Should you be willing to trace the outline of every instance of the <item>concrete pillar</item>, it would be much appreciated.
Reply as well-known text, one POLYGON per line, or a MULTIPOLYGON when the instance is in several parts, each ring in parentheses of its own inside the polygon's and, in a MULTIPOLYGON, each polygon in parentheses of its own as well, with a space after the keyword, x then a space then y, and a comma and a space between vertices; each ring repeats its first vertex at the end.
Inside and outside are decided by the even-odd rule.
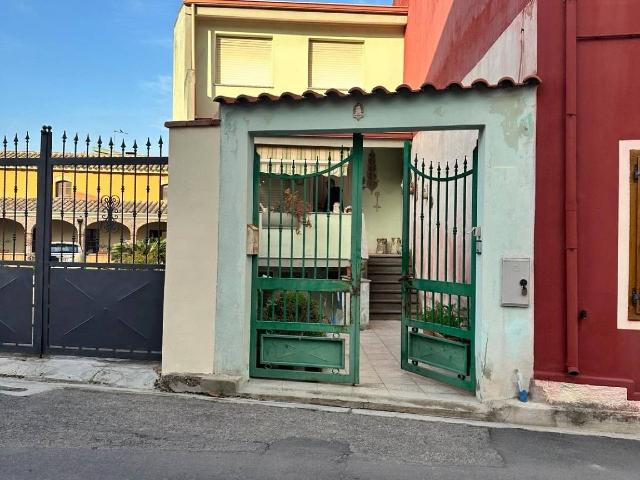
POLYGON ((170 173, 169 190, 171 218, 168 228, 163 330, 162 374, 212 374, 214 366, 214 342, 217 281, 220 141, 218 120, 206 120, 169 122, 165 125, 170 129, 169 167, 170 173))

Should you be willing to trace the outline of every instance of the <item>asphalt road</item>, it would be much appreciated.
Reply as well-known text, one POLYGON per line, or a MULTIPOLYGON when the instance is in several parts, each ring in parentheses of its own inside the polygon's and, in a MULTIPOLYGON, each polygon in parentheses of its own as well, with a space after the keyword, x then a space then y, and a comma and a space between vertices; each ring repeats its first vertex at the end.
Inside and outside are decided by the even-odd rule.
POLYGON ((14 388, 3 388, 0 378, 0 479, 99 479, 314 479, 475 479, 640 479, 640 441, 500 429, 399 418, 389 418, 341 412, 314 411, 254 404, 219 402, 190 397, 106 392, 59 388, 22 397, 10 396, 14 388))

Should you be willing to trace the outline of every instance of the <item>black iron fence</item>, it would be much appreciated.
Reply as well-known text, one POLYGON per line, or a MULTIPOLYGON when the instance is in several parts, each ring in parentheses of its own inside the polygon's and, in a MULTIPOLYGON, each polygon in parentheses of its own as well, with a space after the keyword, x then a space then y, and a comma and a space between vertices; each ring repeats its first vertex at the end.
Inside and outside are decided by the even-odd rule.
POLYGON ((50 127, 44 127, 41 133, 40 151, 32 150, 30 137, 3 139, 0 161, 0 349, 120 357, 159 357, 161 348, 162 316, 168 204, 168 158, 164 156, 162 138, 154 146, 149 139, 141 148, 135 140, 129 147, 123 142, 117 147, 111 139, 107 141, 61 135, 61 151, 53 152, 53 135, 50 127))

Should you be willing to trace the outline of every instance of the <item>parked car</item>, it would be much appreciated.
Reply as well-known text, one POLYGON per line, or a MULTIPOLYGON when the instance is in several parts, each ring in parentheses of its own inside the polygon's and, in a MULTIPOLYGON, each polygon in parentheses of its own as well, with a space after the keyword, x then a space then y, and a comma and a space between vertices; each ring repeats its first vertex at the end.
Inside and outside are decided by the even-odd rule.
POLYGON ((67 262, 85 262, 85 256, 80 245, 78 243, 66 242, 53 242, 51 245, 51 250, 50 261, 67 262))

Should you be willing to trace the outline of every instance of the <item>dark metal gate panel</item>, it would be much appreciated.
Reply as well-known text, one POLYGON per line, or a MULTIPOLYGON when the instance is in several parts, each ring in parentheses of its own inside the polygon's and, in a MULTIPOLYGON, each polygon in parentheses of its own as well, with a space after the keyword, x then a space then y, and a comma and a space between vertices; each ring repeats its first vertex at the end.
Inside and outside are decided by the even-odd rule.
POLYGON ((0 341, 3 346, 24 347, 31 349, 33 345, 33 287, 34 271, 32 267, 26 266, 0 266, 0 341))
POLYGON ((476 192, 477 148, 471 166, 466 158, 459 162, 426 164, 410 157, 411 143, 407 142, 404 153, 403 208, 403 292, 401 365, 403 369, 471 390, 475 389, 474 338, 475 310, 475 266, 476 244, 473 232, 476 221, 476 192))
POLYGON ((88 270, 69 268, 52 268, 50 275, 49 334, 49 350, 53 353, 65 353, 119 357, 150 356, 159 356, 161 351, 164 278, 164 271, 146 271, 88 270))
POLYGON ((124 141, 117 147, 111 138, 106 144, 99 137, 95 145, 95 155, 89 137, 81 144, 77 135, 70 141, 62 135, 62 156, 51 156, 47 173, 52 190, 45 210, 49 221, 45 223, 45 242, 43 254, 46 259, 47 305, 44 339, 45 350, 51 353, 134 358, 159 358, 161 353, 164 287, 164 268, 166 247, 168 159, 162 156, 162 138, 158 143, 160 157, 151 157, 151 142, 147 141, 145 150, 139 155, 136 141, 128 151, 124 141))
POLYGON ((62 151, 54 154, 51 127, 42 127, 39 153, 30 151, 28 134, 22 145, 16 136, 12 143, 4 138, 0 154, 0 349, 39 353, 59 353, 134 358, 158 358, 161 352, 164 267, 166 255, 168 158, 162 156, 163 140, 158 141, 159 157, 151 156, 152 143, 148 140, 140 152, 136 141, 128 150, 124 142, 117 147, 112 140, 106 142, 61 136, 62 151))
POLYGON ((10 139, 3 137, 0 153, 0 349, 25 352, 40 352, 41 317, 36 314, 34 300, 37 289, 39 275, 32 249, 31 226, 36 222, 37 202, 38 152, 31 149, 29 134, 20 139, 17 135, 10 139))

